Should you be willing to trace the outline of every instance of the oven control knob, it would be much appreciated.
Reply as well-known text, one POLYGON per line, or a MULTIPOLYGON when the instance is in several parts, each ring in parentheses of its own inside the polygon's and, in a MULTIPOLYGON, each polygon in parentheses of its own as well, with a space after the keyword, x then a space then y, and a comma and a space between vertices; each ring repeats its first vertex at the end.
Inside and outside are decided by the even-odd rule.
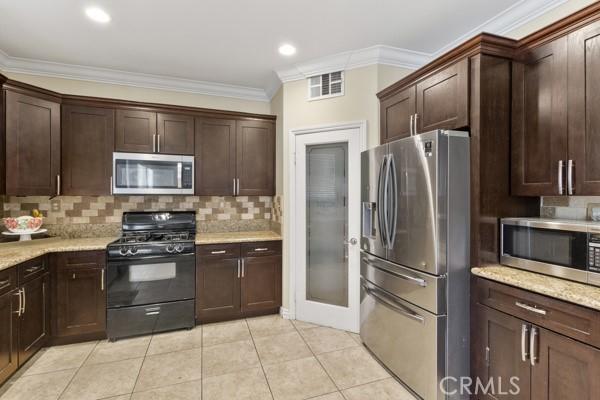
POLYGON ((177 244, 175 247, 175 251, 179 253, 181 253, 183 251, 184 247, 182 244, 177 244))
POLYGON ((121 247, 119 251, 119 254, 122 256, 126 256, 127 254, 127 248, 123 247, 121 247))
POLYGON ((172 244, 168 244, 166 247, 166 251, 169 253, 173 253, 175 250, 175 246, 172 244))
POLYGON ((133 255, 137 254, 138 250, 138 248, 136 247, 132 247, 130 250, 130 254, 133 255))

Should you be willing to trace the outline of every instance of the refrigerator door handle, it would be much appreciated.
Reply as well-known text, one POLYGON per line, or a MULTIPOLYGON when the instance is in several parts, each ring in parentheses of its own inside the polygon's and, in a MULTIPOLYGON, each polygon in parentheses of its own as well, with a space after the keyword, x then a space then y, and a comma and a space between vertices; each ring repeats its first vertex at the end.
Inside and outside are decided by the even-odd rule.
POLYGON ((389 240, 389 249, 393 249, 396 234, 397 220, 398 197, 397 192, 397 176, 395 162, 392 154, 389 157, 388 166, 390 183, 391 195, 390 199, 391 205, 390 219, 388 236, 389 240))
POLYGON ((383 208, 384 200, 383 202, 384 195, 383 191, 384 189, 384 185, 383 180, 387 162, 387 156, 385 156, 380 167, 378 178, 378 184, 377 193, 378 195, 376 208, 377 208, 378 219, 378 223, 380 235, 381 240, 384 248, 387 248, 386 230, 384 224, 384 206, 383 208))
POLYGON ((390 176, 391 154, 387 159, 384 172, 383 202, 384 225, 386 237, 386 245, 387 249, 391 249, 390 232, 390 199, 389 192, 390 176))

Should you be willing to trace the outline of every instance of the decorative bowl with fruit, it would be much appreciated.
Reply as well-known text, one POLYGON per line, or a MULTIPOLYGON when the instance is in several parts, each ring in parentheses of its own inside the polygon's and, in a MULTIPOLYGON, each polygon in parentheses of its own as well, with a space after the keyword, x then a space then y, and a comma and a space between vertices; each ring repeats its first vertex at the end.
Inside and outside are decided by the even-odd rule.
POLYGON ((26 234, 34 233, 40 229, 43 223, 43 217, 24 216, 20 216, 22 217, 14 218, 8 217, 3 220, 5 226, 9 231, 13 233, 26 234))

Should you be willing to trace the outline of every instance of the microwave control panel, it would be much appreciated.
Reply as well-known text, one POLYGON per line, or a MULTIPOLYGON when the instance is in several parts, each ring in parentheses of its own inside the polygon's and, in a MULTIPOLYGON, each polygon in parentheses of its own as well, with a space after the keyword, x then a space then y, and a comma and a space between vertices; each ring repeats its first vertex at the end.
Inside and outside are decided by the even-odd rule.
POLYGON ((588 269, 593 272, 600 272, 600 234, 590 234, 588 242, 588 269))

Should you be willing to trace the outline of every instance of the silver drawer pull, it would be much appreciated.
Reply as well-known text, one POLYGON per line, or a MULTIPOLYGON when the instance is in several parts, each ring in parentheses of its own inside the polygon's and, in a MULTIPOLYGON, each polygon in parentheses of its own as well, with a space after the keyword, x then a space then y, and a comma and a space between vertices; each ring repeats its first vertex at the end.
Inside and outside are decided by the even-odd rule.
POLYGON ((385 298, 363 283, 362 285, 367 294, 371 295, 377 301, 399 313, 403 315, 421 323, 424 323, 424 317, 416 313, 404 306, 391 300, 385 298))
POLYGON ((258 252, 267 251, 270 249, 266 248, 255 248, 254 251, 258 252))
POLYGON ((25 272, 30 273, 32 273, 42 268, 42 266, 34 266, 36 267, 31 267, 26 269, 25 272))
POLYGON ((422 287, 426 287, 427 286, 427 282, 425 280, 396 272, 395 271, 391 271, 387 269, 380 268, 372 263, 367 259, 362 257, 362 261, 366 264, 377 269, 382 270, 402 279, 406 280, 410 282, 418 285, 422 287))
POLYGON ((522 303, 518 301, 516 301, 515 304, 517 306, 528 311, 533 312, 540 315, 546 315, 547 313, 547 311, 543 309, 542 309, 522 303))
POLYGON ((10 278, 7 279, 2 281, 0 281, 0 288, 2 288, 9 285, 10 283, 10 278))
POLYGON ((226 252, 226 250, 221 250, 217 251, 211 251, 211 254, 225 254, 226 252))
POLYGON ((148 316, 155 315, 159 315, 160 313, 160 311, 155 311, 153 312, 146 312, 145 316, 146 315, 148 316))

